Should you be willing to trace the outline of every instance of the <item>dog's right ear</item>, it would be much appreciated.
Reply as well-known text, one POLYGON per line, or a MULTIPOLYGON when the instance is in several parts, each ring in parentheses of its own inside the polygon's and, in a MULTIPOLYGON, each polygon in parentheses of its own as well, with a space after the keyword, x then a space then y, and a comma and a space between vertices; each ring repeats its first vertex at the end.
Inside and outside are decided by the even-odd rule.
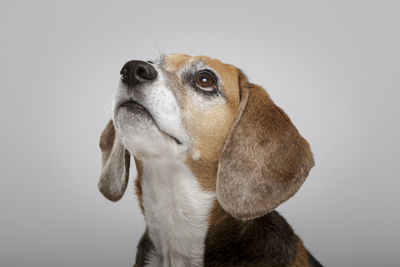
POLYGON ((129 177, 130 155, 122 143, 121 138, 115 129, 112 120, 111 120, 103 131, 99 143, 102 153, 102 167, 98 187, 101 193, 108 199, 112 201, 118 201, 123 195, 126 189, 129 177))

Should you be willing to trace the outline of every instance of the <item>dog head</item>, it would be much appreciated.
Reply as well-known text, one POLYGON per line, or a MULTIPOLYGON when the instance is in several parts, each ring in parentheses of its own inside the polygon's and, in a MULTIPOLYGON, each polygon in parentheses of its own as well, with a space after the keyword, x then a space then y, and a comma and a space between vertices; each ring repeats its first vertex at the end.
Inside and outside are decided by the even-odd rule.
POLYGON ((121 71, 122 77, 113 101, 113 118, 104 131, 100 141, 103 157, 103 165, 99 185, 100 191, 109 199, 115 201, 121 198, 125 190, 128 179, 130 153, 138 162, 160 158, 172 158, 183 161, 193 172, 203 189, 216 192, 218 202, 224 211, 239 219, 250 219, 270 212, 296 192, 304 181, 314 164, 313 155, 307 142, 299 133, 286 114, 274 103, 263 89, 249 82, 243 73, 235 67, 204 56, 194 57, 179 54, 164 56, 155 62, 131 61, 125 64, 121 71))

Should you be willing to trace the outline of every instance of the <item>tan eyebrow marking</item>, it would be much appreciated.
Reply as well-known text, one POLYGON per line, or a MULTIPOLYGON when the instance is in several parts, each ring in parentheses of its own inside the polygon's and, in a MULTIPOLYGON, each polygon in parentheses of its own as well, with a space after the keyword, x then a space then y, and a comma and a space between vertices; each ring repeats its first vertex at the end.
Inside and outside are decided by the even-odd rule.
POLYGON ((176 72, 185 66, 187 63, 191 58, 190 56, 182 54, 171 54, 173 55, 168 55, 164 56, 164 68, 168 71, 172 72, 176 72))

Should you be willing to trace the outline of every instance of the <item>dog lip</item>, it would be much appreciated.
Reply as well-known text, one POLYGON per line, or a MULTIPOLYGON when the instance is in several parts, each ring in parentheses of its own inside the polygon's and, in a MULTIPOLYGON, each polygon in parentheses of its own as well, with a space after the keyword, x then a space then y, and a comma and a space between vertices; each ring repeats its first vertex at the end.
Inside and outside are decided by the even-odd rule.
POLYGON ((142 112, 149 116, 151 119, 160 130, 161 131, 165 134, 171 138, 179 145, 180 145, 183 143, 170 134, 167 133, 161 130, 157 123, 154 119, 150 112, 142 105, 136 101, 132 99, 130 100, 129 100, 120 104, 119 108, 125 107, 131 110, 141 111, 142 112))
POLYGON ((120 107, 135 108, 145 109, 147 111, 145 107, 137 102, 138 101, 133 100, 129 100, 120 104, 120 107))

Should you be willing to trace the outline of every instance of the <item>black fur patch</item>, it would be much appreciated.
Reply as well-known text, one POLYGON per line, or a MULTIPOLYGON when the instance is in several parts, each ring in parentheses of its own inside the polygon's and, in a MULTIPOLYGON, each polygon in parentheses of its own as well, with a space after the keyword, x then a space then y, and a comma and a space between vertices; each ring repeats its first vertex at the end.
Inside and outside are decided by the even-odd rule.
POLYGON ((206 240, 206 247, 204 259, 204 266, 219 266, 223 267, 234 266, 289 266, 296 256, 296 242, 298 238, 283 217, 274 211, 259 218, 247 221, 240 221, 231 217, 216 226, 210 228, 206 240))
POLYGON ((147 262, 148 264, 147 259, 148 261, 150 251, 153 250, 154 252, 154 246, 151 241, 148 234, 148 231, 146 230, 137 246, 136 262, 134 266, 132 267, 143 267, 147 262))
POLYGON ((307 253, 310 265, 313 267, 323 267, 323 265, 316 260, 313 256, 308 250, 307 253))

